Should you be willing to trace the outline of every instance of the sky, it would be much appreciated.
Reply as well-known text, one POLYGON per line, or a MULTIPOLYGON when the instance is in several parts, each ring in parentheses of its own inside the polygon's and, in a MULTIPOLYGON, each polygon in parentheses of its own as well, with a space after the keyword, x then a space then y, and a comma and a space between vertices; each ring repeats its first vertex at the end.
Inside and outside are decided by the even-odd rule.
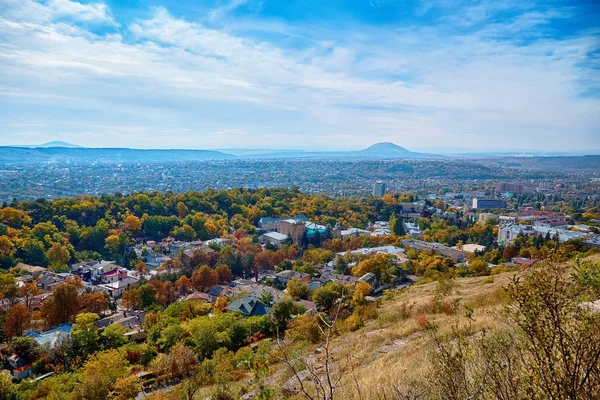
POLYGON ((524 149, 554 151, 600 149, 600 2, 596 0, 555 1, 551 0, 205 0, 85 1, 57 0, 0 0, 0 145, 27 145, 59 140, 90 147, 173 148, 192 149, 250 148, 324 150, 356 150, 386 140, 410 149, 524 149))

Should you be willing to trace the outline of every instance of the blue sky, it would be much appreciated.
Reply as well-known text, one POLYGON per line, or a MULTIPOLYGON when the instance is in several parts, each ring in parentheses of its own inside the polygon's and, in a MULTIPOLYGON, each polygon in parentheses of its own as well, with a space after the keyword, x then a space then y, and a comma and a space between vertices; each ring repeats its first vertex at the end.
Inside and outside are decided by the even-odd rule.
POLYGON ((411 149, 441 149, 447 148, 571 150, 600 148, 600 3, 595 0, 562 1, 510 0, 503 1, 447 0, 280 0, 140 1, 0 0, 0 144, 35 144, 57 139, 92 147, 181 148, 243 148, 358 149, 380 141, 390 141, 411 149))

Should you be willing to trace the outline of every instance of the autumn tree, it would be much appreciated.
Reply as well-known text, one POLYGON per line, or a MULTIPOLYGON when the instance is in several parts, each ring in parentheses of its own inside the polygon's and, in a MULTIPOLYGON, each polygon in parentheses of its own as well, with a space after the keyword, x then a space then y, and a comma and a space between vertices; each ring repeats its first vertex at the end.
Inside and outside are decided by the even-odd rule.
POLYGON ((124 226, 125 230, 132 232, 137 232, 141 230, 141 222, 139 218, 137 216, 133 215, 129 215, 125 218, 124 222, 124 226))
POLYGON ((206 265, 203 265, 197 270, 193 272, 192 277, 192 282, 193 286, 196 290, 203 291, 208 288, 218 283, 218 279, 219 277, 217 272, 206 265))
POLYGON ((232 272, 228 266, 221 264, 216 266, 215 271, 217 272, 218 278, 218 282, 222 284, 224 284, 230 282, 233 278, 232 272))
POLYGON ((192 286, 192 282, 191 281, 187 276, 183 275, 175 281, 175 286, 180 292, 184 293, 188 293, 190 290, 192 286))
POLYGON ((41 306, 42 315, 47 325, 52 326, 62 323, 70 322, 75 315, 79 312, 80 308, 78 292, 75 286, 63 283, 54 288, 51 296, 45 299, 41 306))
POLYGON ((127 372, 128 363, 123 354, 116 350, 110 350, 98 353, 90 357, 83 367, 80 375, 79 380, 74 389, 71 397, 76 400, 106 400, 118 379, 126 376, 127 372))
POLYGON ((39 295, 43 293, 43 290, 37 286, 37 281, 31 282, 26 282, 19 288, 18 292, 18 296, 25 299, 25 303, 27 307, 31 307, 31 299, 34 297, 39 295))
POLYGON ((144 261, 138 259, 135 264, 135 269, 137 273, 141 276, 143 276, 149 273, 150 269, 144 261))
POLYGON ((140 293, 139 289, 135 288, 131 288, 123 293, 121 297, 121 302, 124 307, 129 310, 136 310, 141 308, 141 302, 140 293))
POLYGON ((18 292, 18 287, 16 281, 16 279, 13 274, 0 271, 0 299, 8 299, 12 305, 16 296, 18 292))
POLYGON ((359 277, 365 275, 363 274, 371 273, 375 274, 378 279, 385 283, 391 282, 395 275, 398 267, 398 260, 395 255, 382 253, 361 261, 352 270, 352 275, 359 277))
POLYGON ((109 302, 105 295, 101 292, 94 292, 92 293, 87 293, 83 294, 80 298, 80 302, 82 309, 89 313, 99 314, 103 312, 108 308, 109 302))
POLYGON ((367 282, 362 281, 358 281, 355 286, 356 291, 360 292, 365 296, 369 295, 371 291, 372 288, 371 287, 367 282))
POLYGON ((307 284, 300 280, 296 279, 290 279, 287 283, 286 288, 287 294, 296 299, 305 299, 308 295, 309 289, 307 284))
POLYGON ((54 271, 63 271, 67 269, 67 264, 71 258, 71 255, 67 247, 62 245, 59 243, 53 243, 51 247, 47 252, 46 256, 49 264, 49 268, 54 271))
POLYGON ((26 305, 19 303, 9 308, 6 314, 3 329, 4 333, 7 338, 11 338, 15 336, 19 336, 23 334, 28 328, 31 322, 31 313, 29 309, 26 305))

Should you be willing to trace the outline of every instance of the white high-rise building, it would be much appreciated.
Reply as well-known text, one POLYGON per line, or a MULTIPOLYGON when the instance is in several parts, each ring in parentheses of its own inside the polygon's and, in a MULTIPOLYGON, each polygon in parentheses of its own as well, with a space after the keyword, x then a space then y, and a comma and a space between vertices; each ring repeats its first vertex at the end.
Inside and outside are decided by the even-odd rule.
POLYGON ((386 190, 386 185, 380 180, 379 180, 374 183, 373 188, 372 194, 377 197, 381 197, 385 194, 386 190))

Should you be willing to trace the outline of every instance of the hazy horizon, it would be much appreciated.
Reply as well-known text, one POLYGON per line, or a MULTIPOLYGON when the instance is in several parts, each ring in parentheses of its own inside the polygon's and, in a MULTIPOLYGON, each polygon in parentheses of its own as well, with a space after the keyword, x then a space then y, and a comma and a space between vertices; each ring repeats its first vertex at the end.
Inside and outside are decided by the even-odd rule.
POLYGON ((136 2, 49 0, 0 0, 0 44, 3 50, 0 60, 0 145, 36 145, 51 141, 64 141, 86 147, 197 149, 286 149, 312 151, 359 150, 378 142, 393 142, 412 151, 444 153, 453 152, 579 152, 600 148, 600 67, 597 56, 600 49, 600 3, 593 1, 511 1, 411 0, 403 2, 388 0, 337 1, 209 0, 203 2, 152 0, 142 5, 136 2))

